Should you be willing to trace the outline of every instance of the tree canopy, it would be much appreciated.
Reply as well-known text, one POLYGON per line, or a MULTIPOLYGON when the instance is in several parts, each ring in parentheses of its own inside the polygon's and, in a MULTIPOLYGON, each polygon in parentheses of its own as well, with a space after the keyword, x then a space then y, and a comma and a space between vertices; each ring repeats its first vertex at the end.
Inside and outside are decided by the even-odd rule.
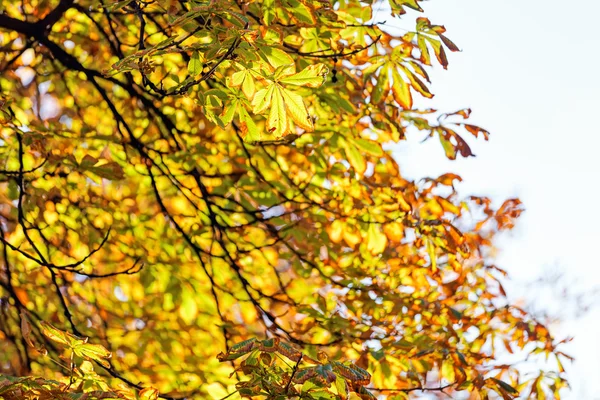
POLYGON ((447 53, 459 51, 441 26, 427 20, 420 0, 250 0, 246 1, 130 0, 3 0, 0 4, 0 254, 0 398, 131 398, 269 398, 276 399, 417 398, 440 395, 455 398, 558 398, 566 384, 559 341, 526 311, 508 302, 502 284, 505 272, 494 264, 494 237, 512 228, 523 207, 517 198, 495 207, 489 197, 461 196, 455 186, 462 178, 451 173, 415 181, 406 179, 386 145, 413 136, 441 141, 440 157, 472 157, 468 141, 488 138, 489 132, 469 122, 470 109, 448 112, 415 106, 432 97, 427 70, 434 64, 448 67, 447 53), (519 367, 524 360, 549 360, 543 371, 528 372, 519 367))

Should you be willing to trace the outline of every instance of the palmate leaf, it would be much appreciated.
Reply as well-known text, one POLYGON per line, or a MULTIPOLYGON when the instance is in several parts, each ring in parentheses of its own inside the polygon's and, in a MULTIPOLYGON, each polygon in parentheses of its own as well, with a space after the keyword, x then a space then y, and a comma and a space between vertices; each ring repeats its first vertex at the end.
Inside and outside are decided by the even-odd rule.
MULTIPOLYGON (((296 74, 294 63, 288 64, 287 54, 277 49, 271 49, 261 53, 264 60, 268 61, 267 66, 272 69, 272 75, 268 78, 266 87, 255 92, 256 84, 254 80, 258 73, 250 69, 243 69, 233 74, 229 80, 231 87, 241 87, 247 98, 252 99, 253 114, 262 114, 268 112, 267 119, 267 134, 278 138, 288 134, 295 133, 295 127, 299 127, 307 132, 312 132, 314 128, 312 120, 301 96, 285 87, 287 85, 315 88, 323 84, 328 69, 322 64, 310 65, 296 74)), ((240 112, 240 117, 249 129, 248 119, 245 112, 240 112)), ((257 135, 253 133, 247 141, 258 141, 261 135, 257 135)))
POLYGON ((299 25, 310 26, 316 23, 316 19, 314 11, 301 1, 297 0, 284 0, 285 8, 295 21, 299 25))
POLYGON ((405 7, 411 8, 411 9, 422 12, 423 10, 418 3, 423 0, 389 0, 393 15, 396 14, 402 15, 406 13, 405 7))
MULTIPOLYGON (((268 111, 267 122, 267 132, 276 138, 295 133, 295 126, 311 133, 314 129, 312 120, 304 103, 302 96, 288 89, 283 85, 289 85, 315 88, 323 84, 327 69, 323 64, 310 65, 296 74, 292 66, 285 64, 280 64, 273 72, 272 79, 265 88, 258 90, 252 100, 253 112, 258 115, 268 111)), ((249 77, 235 74, 234 84, 242 85, 249 77)))
MULTIPOLYGON (((363 390, 363 386, 371 383, 371 375, 367 371, 349 362, 343 363, 329 359, 324 352, 318 352, 318 361, 304 355, 292 345, 282 341, 276 337, 260 341, 252 339, 233 345, 227 354, 219 354, 218 359, 222 362, 232 360, 244 354, 251 353, 240 365, 237 371, 242 371, 250 376, 250 380, 238 383, 238 388, 261 387, 270 387, 270 390, 282 390, 275 385, 267 384, 262 377, 257 376, 266 371, 273 375, 280 364, 293 369, 287 371, 283 380, 287 389, 287 394, 298 393, 294 385, 303 385, 301 391, 320 398, 348 398, 349 391, 353 391, 363 398, 372 399, 370 392, 363 390), (282 357, 273 356, 273 353, 279 353, 296 362, 294 368, 284 360, 281 364, 282 357), (301 361, 315 365, 307 367, 300 366, 301 361), (329 390, 334 382, 337 396, 329 390)), ((257 391, 247 392, 249 396, 256 395, 257 391)))
POLYGON ((112 356, 111 352, 101 345, 87 343, 88 338, 82 338, 61 330, 48 323, 41 321, 40 324, 42 334, 53 341, 61 344, 69 348, 78 356, 88 360, 93 360, 109 369, 110 365, 107 360, 112 356))
POLYGON ((432 25, 428 18, 421 17, 417 19, 416 32, 410 32, 404 35, 405 41, 412 42, 416 38, 417 46, 420 52, 420 61, 426 65, 431 65, 431 56, 429 50, 429 45, 433 50, 435 55, 439 63, 446 69, 448 65, 448 61, 444 46, 454 53, 460 49, 447 37, 443 34, 446 30, 444 26, 438 25, 432 25))
POLYGON ((255 96, 252 104, 254 113, 260 114, 269 109, 267 124, 267 128, 268 132, 276 137, 280 137, 294 132, 294 124, 310 133, 314 129, 312 120, 300 95, 286 89, 277 82, 273 82, 266 88, 259 90, 255 96))

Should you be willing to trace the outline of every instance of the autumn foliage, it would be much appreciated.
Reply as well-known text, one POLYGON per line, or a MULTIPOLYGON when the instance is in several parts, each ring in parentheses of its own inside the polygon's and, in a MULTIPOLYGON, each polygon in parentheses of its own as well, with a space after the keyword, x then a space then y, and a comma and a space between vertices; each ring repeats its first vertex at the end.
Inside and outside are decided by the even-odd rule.
POLYGON ((567 357, 545 326, 508 301, 502 285, 505 272, 494 264, 494 237, 513 226, 523 207, 516 198, 495 207, 489 198, 458 195, 456 186, 462 178, 451 173, 418 181, 406 180, 385 144, 404 140, 407 135, 441 141, 440 157, 472 157, 469 141, 488 138, 488 131, 469 123, 470 109, 446 113, 416 106, 432 96, 427 70, 434 64, 447 68, 447 54, 458 50, 443 28, 423 16, 420 0, 359 1, 301 0, 198 1, 178 0, 2 0, 0 4, 0 350, 0 398, 138 399, 269 398, 275 399, 418 398, 558 398, 566 384, 562 363, 567 357), (524 359, 536 368, 522 368, 524 359))

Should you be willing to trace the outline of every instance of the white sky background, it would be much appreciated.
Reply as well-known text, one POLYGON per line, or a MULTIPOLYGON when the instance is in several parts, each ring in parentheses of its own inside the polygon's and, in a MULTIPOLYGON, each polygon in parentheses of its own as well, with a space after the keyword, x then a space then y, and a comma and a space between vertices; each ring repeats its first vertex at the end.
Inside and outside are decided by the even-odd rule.
MULTIPOLYGON (((454 111, 464 107, 473 108, 472 120, 492 133, 489 143, 465 136, 477 157, 452 161, 446 160, 439 142, 434 138, 423 144, 418 143, 423 138, 414 136, 393 149, 404 175, 415 179, 454 171, 465 179, 458 189, 462 195, 488 195, 500 202, 509 197, 519 197, 527 208, 515 230, 501 241, 498 265, 508 270, 514 283, 505 285, 509 296, 515 300, 536 292, 538 308, 546 306, 570 315, 570 309, 564 310, 560 291, 543 295, 523 283, 546 274, 549 267, 557 266, 567 272, 560 284, 575 282, 577 289, 600 287, 600 258, 594 253, 600 246, 600 181, 600 112, 600 49, 597 29, 600 16, 600 0, 433 0, 422 4, 432 23, 446 25, 448 36, 464 51, 449 55, 449 69, 436 68, 430 73, 436 98, 423 104, 444 111, 454 111)), ((581 318, 570 317, 554 330, 558 337, 576 336, 568 350, 577 358, 575 364, 565 363, 573 391, 565 399, 600 400, 596 389, 600 348, 600 305, 581 318)), ((393 20, 386 12, 380 11, 374 20, 393 20)), ((404 26, 418 15, 410 14, 401 21, 404 26)))

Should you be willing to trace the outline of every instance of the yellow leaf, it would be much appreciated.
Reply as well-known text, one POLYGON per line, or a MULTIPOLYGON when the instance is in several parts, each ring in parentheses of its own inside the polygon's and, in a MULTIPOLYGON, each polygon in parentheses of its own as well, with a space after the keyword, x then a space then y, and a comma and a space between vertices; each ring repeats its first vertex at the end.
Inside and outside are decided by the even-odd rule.
POLYGON ((342 240, 343 233, 344 229, 344 223, 340 220, 334 220, 327 230, 327 231, 332 242, 336 243, 340 243, 342 240))
POLYGON ((52 340, 56 342, 64 345, 70 347, 74 340, 80 339, 75 336, 68 333, 60 330, 48 323, 42 321, 40 322, 42 334, 52 340))
POLYGON ((274 89, 274 85, 269 85, 268 88, 260 89, 255 95, 252 101, 253 111, 256 114, 260 114, 267 110, 271 104, 271 100, 273 93, 274 89))
POLYGON ((425 239, 426 243, 427 251, 430 258, 431 264, 432 269, 435 271, 437 270, 437 260, 436 249, 434 244, 432 240, 428 238, 425 239))
POLYGON ((403 239, 404 235, 404 230, 403 225, 397 222, 392 222, 384 225, 383 230, 385 234, 390 241, 399 242, 403 239))
POLYGON ((157 400, 159 395, 159 391, 156 389, 151 387, 147 387, 139 391, 138 395, 140 399, 141 400, 157 400))
POLYGON ((229 85, 232 87, 237 87, 241 85, 244 81, 246 77, 246 72, 247 71, 243 70, 242 71, 238 71, 232 74, 230 80, 229 85))
POLYGON ((272 84, 273 89, 273 93, 271 101, 271 107, 267 122, 267 128, 270 134, 271 132, 276 137, 280 137, 285 134, 288 126, 287 116, 283 97, 281 91, 281 87, 272 84))
POLYGON ((385 250, 387 243, 387 237, 382 233, 379 225, 374 223, 370 223, 367 235, 367 248, 371 253, 373 255, 377 255, 381 254, 385 250))
POLYGON ((392 86, 392 91, 394 99, 397 103, 405 109, 412 109, 412 97, 409 84, 403 79, 397 69, 393 67, 392 72, 393 83, 392 86))
POLYGON ((285 101, 285 105, 287 113, 296 124, 300 127, 310 132, 314 130, 313 124, 309 114, 304 104, 301 96, 297 94, 281 88, 281 92, 285 101))
POLYGON ((455 382, 455 373, 454 366, 450 360, 445 360, 442 365, 441 371, 442 375, 442 377, 448 381, 448 382, 453 383, 455 382))
POLYGON ((75 354, 86 359, 90 359, 95 361, 107 368, 110 368, 110 363, 106 360, 112 357, 112 353, 101 345, 97 344, 83 343, 79 343, 72 348, 75 354))
POLYGON ((389 77, 388 68, 384 67, 381 71, 378 77, 377 82, 371 93, 371 103, 377 104, 384 100, 387 95, 389 91, 389 77))
POLYGON ((433 98, 434 95, 430 92, 426 85, 411 71, 405 67, 401 66, 407 77, 408 77, 412 87, 418 92, 422 95, 427 98, 433 98))
POLYGON ((361 235, 357 231, 351 230, 349 226, 346 225, 345 229, 343 231, 343 238, 346 243, 348 246, 353 248, 359 243, 363 240, 362 239, 361 235))
POLYGON ((247 73, 242 85, 242 90, 246 97, 250 100, 252 99, 256 91, 256 88, 254 80, 251 74, 247 73))
POLYGON ((192 293, 188 290, 184 290, 182 293, 182 300, 181 304, 179 308, 179 315, 185 323, 189 325, 194 322, 198 314, 198 307, 193 297, 192 293))

